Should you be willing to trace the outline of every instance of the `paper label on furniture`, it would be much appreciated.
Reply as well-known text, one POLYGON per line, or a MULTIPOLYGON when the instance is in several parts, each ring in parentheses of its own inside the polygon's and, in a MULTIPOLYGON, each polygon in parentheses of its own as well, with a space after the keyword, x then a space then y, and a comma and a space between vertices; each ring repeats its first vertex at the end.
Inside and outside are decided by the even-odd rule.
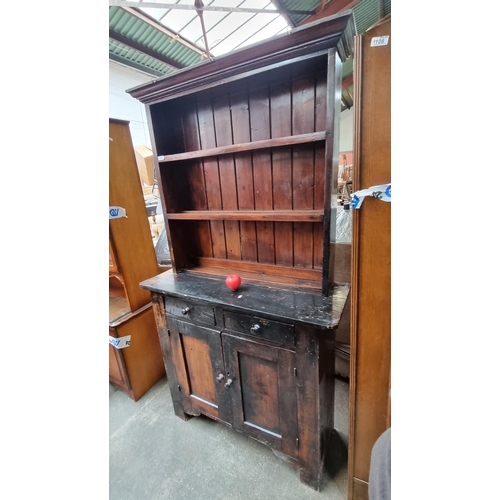
POLYGON ((130 335, 119 338, 117 338, 110 336, 109 337, 109 343, 115 347, 115 348, 120 349, 130 346, 130 340, 131 336, 130 335))
POLYGON ((373 37, 371 40, 371 45, 372 47, 377 46, 382 46, 387 45, 389 40, 389 36, 381 36, 377 37, 373 37))
POLYGON ((376 198, 379 200, 387 202, 391 202, 391 184, 373 186, 369 188, 362 190, 356 192, 351 194, 352 199, 351 201, 351 205, 353 209, 359 209, 363 201, 366 196, 371 196, 376 198))
POLYGON ((124 208, 115 206, 111 206, 110 208, 109 206, 109 219, 114 219, 118 218, 123 217, 127 218, 126 211, 124 208))

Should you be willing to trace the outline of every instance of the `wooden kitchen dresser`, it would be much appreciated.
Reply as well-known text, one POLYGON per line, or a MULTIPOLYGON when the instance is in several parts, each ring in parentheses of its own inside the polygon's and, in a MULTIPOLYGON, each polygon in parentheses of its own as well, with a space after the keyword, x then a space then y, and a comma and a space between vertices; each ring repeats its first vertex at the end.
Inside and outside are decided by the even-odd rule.
POLYGON ((301 481, 320 490, 325 452, 333 432, 334 333, 345 307, 350 286, 333 283, 335 217, 331 217, 332 199, 336 201, 342 63, 351 53, 355 30, 351 11, 293 30, 288 34, 185 69, 127 91, 146 105, 172 262, 172 270, 140 283, 151 294, 175 410, 178 417, 205 414, 284 453, 290 464, 300 470, 301 481), (235 293, 225 286, 225 277, 235 272, 242 277, 242 285, 235 293))

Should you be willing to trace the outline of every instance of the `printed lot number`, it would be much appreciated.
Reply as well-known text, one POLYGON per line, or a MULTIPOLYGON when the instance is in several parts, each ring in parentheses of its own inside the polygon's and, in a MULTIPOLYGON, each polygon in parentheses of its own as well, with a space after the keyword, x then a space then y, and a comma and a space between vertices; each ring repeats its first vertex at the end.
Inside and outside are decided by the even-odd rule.
POLYGON ((382 46, 387 45, 389 40, 389 36, 381 36, 377 37, 373 37, 371 40, 371 46, 382 46))

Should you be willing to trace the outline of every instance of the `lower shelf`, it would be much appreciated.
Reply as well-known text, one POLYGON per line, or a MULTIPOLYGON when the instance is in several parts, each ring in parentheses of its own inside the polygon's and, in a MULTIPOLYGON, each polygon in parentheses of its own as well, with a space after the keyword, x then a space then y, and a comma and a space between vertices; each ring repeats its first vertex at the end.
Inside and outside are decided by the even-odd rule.
POLYGON ((198 258, 199 265, 183 270, 188 273, 199 274, 203 275, 225 277, 230 274, 238 274, 244 282, 266 286, 270 285, 294 289, 298 288, 321 293, 321 270, 307 269, 270 265, 266 265, 251 263, 240 261, 222 260, 205 258, 198 258))

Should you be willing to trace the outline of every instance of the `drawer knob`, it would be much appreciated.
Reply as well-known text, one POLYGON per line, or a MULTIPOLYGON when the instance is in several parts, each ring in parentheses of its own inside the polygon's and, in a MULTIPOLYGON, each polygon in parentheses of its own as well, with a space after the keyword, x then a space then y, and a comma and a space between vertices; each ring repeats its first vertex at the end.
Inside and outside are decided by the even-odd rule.
POLYGON ((183 308, 181 312, 182 312, 183 315, 186 315, 191 309, 190 307, 187 307, 183 308))
POLYGON ((225 387, 228 388, 230 387, 233 382, 233 379, 229 378, 225 384, 225 387))
POLYGON ((258 324, 254 324, 250 329, 251 332, 254 333, 259 333, 261 330, 261 326, 258 324))

